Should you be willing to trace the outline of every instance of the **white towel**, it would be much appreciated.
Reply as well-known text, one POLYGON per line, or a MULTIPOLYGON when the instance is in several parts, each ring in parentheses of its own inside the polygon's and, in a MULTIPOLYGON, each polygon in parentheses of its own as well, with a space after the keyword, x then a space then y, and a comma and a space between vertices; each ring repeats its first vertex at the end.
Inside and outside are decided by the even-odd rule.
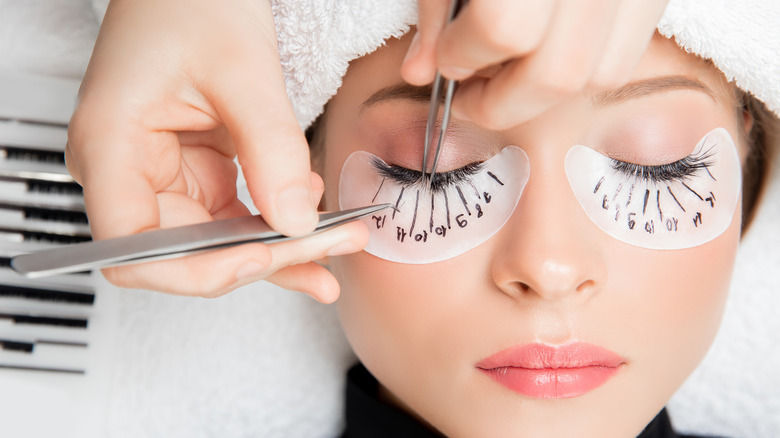
MULTIPOLYGON (((305 297, 260 282, 216 300, 189 299, 148 292, 121 291, 120 328, 109 420, 112 437, 164 436, 169 437, 333 437, 341 427, 343 371, 354 359, 338 326, 334 306, 322 306, 305 297)), ((684 431, 739 437, 777 437, 780 431, 780 354, 775 346, 780 323, 775 314, 780 307, 780 280, 775 268, 780 265, 780 230, 777 226, 780 209, 780 172, 776 172, 763 206, 738 255, 732 291, 721 331, 707 358, 671 402, 670 409, 677 427, 684 431)), ((387 37, 401 33, 416 19, 414 1, 346 0, 273 0, 287 85, 301 126, 307 126, 337 88, 349 60, 373 50, 387 37)), ((658 29, 665 35, 674 35, 680 44, 695 53, 712 59, 721 70, 780 114, 780 14, 777 1, 671 0, 658 29)), ((82 75, 107 0, 0 0, 0 69, 70 76, 82 75)))
POLYGON ((661 35, 675 38, 681 47, 706 59, 711 59, 729 80, 733 79, 737 85, 764 101, 776 114, 780 115, 780 2, 769 0, 671 0, 658 26, 661 35))

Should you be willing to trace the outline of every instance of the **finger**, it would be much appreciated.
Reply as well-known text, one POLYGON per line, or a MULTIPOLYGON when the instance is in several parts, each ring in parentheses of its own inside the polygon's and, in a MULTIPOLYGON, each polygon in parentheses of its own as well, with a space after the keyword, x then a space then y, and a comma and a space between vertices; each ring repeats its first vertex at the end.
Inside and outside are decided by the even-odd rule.
POLYGON ((119 287, 152 290, 181 295, 208 297, 220 296, 240 286, 246 278, 254 278, 266 272, 271 261, 270 251, 266 245, 255 243, 189 256, 180 259, 103 269, 103 274, 111 282, 119 287))
POLYGON ((321 176, 315 172, 310 172, 310 178, 312 190, 312 204, 315 208, 319 210, 324 192, 325 188, 324 182, 321 176))
MULTIPOLYGON (((236 149, 225 126, 221 126, 216 129, 196 132, 190 131, 178 133, 182 154, 182 176, 176 183, 184 187, 169 187, 168 190, 178 190, 201 202, 214 219, 223 219, 251 214, 249 210, 237 197, 236 177, 237 173, 236 164, 229 154, 236 149)), ((318 202, 323 190, 322 179, 317 176, 311 180, 316 200, 312 201, 314 206, 318 202)))
POLYGON ((121 236, 159 227, 160 220, 156 194, 160 187, 154 186, 167 186, 174 182, 179 172, 178 144, 175 151, 163 150, 171 145, 164 145, 176 139, 167 138, 168 132, 149 136, 148 144, 159 140, 160 153, 148 162, 153 163, 152 169, 138 168, 137 158, 132 156, 133 150, 123 150, 123 145, 117 144, 117 139, 105 144, 105 148, 91 148, 95 165, 82 166, 82 180, 84 198, 93 238, 102 239, 121 236), (149 170, 158 172, 151 181, 148 177, 149 170))
POLYGON ((182 147, 187 146, 198 146, 211 148, 218 152, 222 155, 232 160, 235 156, 236 152, 236 148, 229 131, 224 125, 219 125, 213 129, 196 131, 186 130, 177 132, 179 142, 182 147))
POLYGON ((445 25, 450 2, 455 0, 418 0, 418 22, 417 29, 401 68, 402 78, 410 84, 421 86, 433 81, 436 71, 436 61, 435 56, 437 40, 445 25))
MULTIPOLYGON (((234 288, 237 281, 266 272, 271 263, 271 252, 265 244, 250 244, 227 249, 190 256, 181 259, 111 268, 103 271, 108 280, 121 287, 147 289, 177 294, 201 296, 216 296, 226 293, 234 288)), ((164 228, 174 227, 211 221, 211 216, 198 201, 182 193, 164 192, 157 195, 160 213, 160 226, 164 228)))
POLYGON ((365 246, 368 240, 368 231, 364 224, 357 222, 352 222, 328 231, 301 239, 297 239, 273 244, 268 247, 271 252, 272 262, 267 268, 257 272, 253 276, 243 278, 235 287, 255 281, 267 280, 287 289, 300 291, 308 294, 319 301, 328 303, 336 300, 339 293, 339 287, 334 277, 326 270, 312 261, 359 251, 365 246))
POLYGON ((313 241, 316 236, 311 237, 305 248, 301 248, 300 242, 295 241, 285 242, 272 245, 273 263, 269 269, 274 272, 267 280, 287 289, 304 292, 323 303, 331 303, 338 298, 340 288, 336 280, 328 270, 310 260, 323 260, 330 257, 348 254, 362 250, 368 242, 368 230, 365 225, 359 222, 352 222, 327 232, 330 236, 321 235, 326 241, 322 242, 313 241))
POLYGON ((239 160, 253 201, 267 222, 276 230, 288 235, 300 235, 313 230, 318 218, 311 202, 312 196, 308 145, 293 112, 286 90, 275 45, 261 43, 248 52, 255 54, 253 59, 243 59, 245 68, 239 69, 232 68, 228 65, 218 66, 210 84, 204 85, 206 94, 230 132, 236 147, 239 160))
POLYGON ((599 4, 574 0, 562 0, 553 18, 552 28, 540 47, 534 54, 510 62, 491 78, 474 78, 463 82, 453 102, 453 115, 470 120, 489 129, 506 129, 531 119, 569 96, 581 92, 588 83, 604 50, 615 14, 607 12, 613 10, 613 0, 599 0, 599 4))
POLYGON ((215 151, 212 147, 204 146, 182 146, 181 151, 182 158, 180 174, 173 183, 166 190, 185 194, 200 203, 206 211, 213 215, 238 198, 236 183, 237 169, 233 160, 215 151))
POLYGON ((589 83, 589 87, 597 89, 607 89, 619 87, 627 82, 642 56, 656 31, 656 27, 667 5, 667 0, 644 1, 640 0, 630 0, 622 3, 618 11, 610 38, 604 49, 604 53, 589 83))
POLYGON ((368 242, 368 230, 364 223, 358 222, 351 222, 327 231, 304 238, 286 241, 270 245, 273 259, 269 269, 275 272, 287 267, 325 258, 331 256, 344 255, 362 250, 368 242))
POLYGON ((501 1, 474 1, 466 4, 455 19, 443 29, 438 39, 436 51, 437 62, 440 72, 446 77, 460 80, 472 75, 475 71, 515 58, 527 55, 537 49, 546 34, 556 8, 556 2, 552 1, 519 2, 511 0, 501 1))
MULTIPOLYGON (((85 92, 68 128, 68 144, 67 157, 70 168, 84 188, 84 199, 94 239, 116 237, 158 227, 159 215, 155 194, 173 183, 180 173, 181 159, 178 139, 176 133, 150 127, 149 123, 159 123, 160 115, 142 109, 148 107, 169 106, 164 102, 138 104, 119 99, 112 105, 105 96, 90 88, 85 92)), ((184 123, 188 120, 197 121, 202 117, 200 113, 169 108, 166 119, 184 123)))
POLYGON ((69 142, 66 142, 66 144, 64 152, 64 156, 66 167, 69 173, 74 179, 78 184, 82 185, 82 179, 80 170, 73 154, 72 148, 69 142))
POLYGON ((265 279, 285 289, 305 293, 318 301, 322 303, 331 303, 337 300, 340 293, 340 287, 334 276, 324 267, 314 262, 307 263, 290 266, 279 271, 265 279))

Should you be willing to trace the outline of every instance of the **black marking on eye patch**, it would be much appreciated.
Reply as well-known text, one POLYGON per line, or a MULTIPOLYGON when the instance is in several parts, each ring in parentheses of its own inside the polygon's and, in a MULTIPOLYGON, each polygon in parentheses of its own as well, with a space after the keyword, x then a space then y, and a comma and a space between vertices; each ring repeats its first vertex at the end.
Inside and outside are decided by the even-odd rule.
POLYGON ((445 190, 444 195, 445 205, 447 221, 447 229, 451 229, 451 218, 450 211, 448 203, 448 198, 447 193, 445 190))
POLYGON ((693 189, 683 182, 682 185, 685 187, 695 195, 702 201, 705 199, 701 196, 695 191, 693 189))
POLYGON ((712 208, 713 207, 714 207, 715 196, 713 192, 711 190, 710 193, 710 197, 705 198, 705 201, 709 202, 712 208))
POLYGON ((471 212, 466 201, 464 196, 460 188, 460 186, 456 186, 456 189, 463 204, 469 216, 471 216, 471 212))
POLYGON ((617 198, 623 187, 623 185, 621 184, 619 184, 617 189, 615 193, 612 198, 613 201, 617 198))
POLYGON ((397 201, 393 210, 393 215, 392 213, 391 219, 394 219, 395 217, 396 212, 400 211, 399 210, 399 205, 405 189, 405 187, 402 187, 399 195, 397 201))
POLYGON ((377 197, 381 190, 386 179, 387 178, 383 178, 378 189, 371 202, 374 203, 377 197))
POLYGON ((474 184, 472 180, 467 180, 468 183, 472 188, 478 200, 481 200, 481 197, 479 191, 475 185, 474 184))
POLYGON ((418 190, 416 193, 415 207, 411 224, 409 232, 410 236, 413 235, 413 232, 416 221, 419 204, 419 195, 420 191, 418 190))
POLYGON ((625 206, 628 207, 631 202, 633 194, 634 188, 635 187, 633 183, 630 188, 630 189, 627 201, 625 206))
POLYGON ((596 194, 601 186, 605 179, 605 178, 603 175, 600 180, 597 183, 593 191, 594 194, 596 194))
POLYGON ((435 198, 433 192, 431 195, 431 212, 429 222, 429 232, 433 233, 434 221, 434 209, 435 205, 434 200, 435 198))
POLYGON ((660 190, 657 190, 656 195, 656 202, 659 215, 661 222, 663 222, 663 213, 660 204, 660 190))
POLYGON ((646 209, 649 197, 649 190, 646 189, 644 197, 643 210, 642 209, 643 214, 646 214, 646 209))
POLYGON ((502 186, 505 184, 495 175, 492 172, 488 171, 487 174, 502 186))
POLYGON ((669 186, 667 186, 667 189, 669 193, 677 204, 682 210, 684 212, 686 212, 685 208, 683 207, 677 198, 674 194, 669 186))

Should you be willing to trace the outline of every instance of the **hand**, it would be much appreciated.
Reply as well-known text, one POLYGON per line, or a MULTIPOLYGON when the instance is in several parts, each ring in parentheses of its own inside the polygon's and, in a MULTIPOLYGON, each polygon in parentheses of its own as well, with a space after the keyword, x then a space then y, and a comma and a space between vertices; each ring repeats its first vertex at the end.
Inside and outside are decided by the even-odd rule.
POLYGON ((655 31, 668 0, 608 0, 588 1, 572 0, 528 1, 504 0, 473 0, 465 4, 456 18, 449 24, 445 23, 449 0, 419 0, 419 26, 402 69, 404 80, 415 85, 423 85, 432 81, 437 67, 445 77, 462 80, 453 102, 453 115, 492 129, 506 129, 533 118, 562 100, 587 88, 596 89, 614 88, 627 82, 655 31))
MULTIPOLYGON (((316 208, 322 192, 322 180, 310 170, 308 146, 287 96, 277 50, 275 27, 269 3, 261 0, 112 0, 107 12, 80 93, 80 101, 70 123, 66 159, 70 172, 82 186, 94 239, 115 237, 147 230, 250 214, 237 198, 235 183, 237 170, 233 160, 237 154, 254 202, 272 228, 289 235, 300 235, 313 229, 317 221, 316 208)), ((222 294, 251 279, 267 278, 286 288, 302 290, 319 299, 331 302, 338 294, 338 284, 328 271, 312 261, 340 244, 340 252, 360 250, 367 240, 365 227, 355 224, 313 238, 267 247, 256 243, 178 260, 104 270, 106 278, 120 286, 206 296, 222 294)))

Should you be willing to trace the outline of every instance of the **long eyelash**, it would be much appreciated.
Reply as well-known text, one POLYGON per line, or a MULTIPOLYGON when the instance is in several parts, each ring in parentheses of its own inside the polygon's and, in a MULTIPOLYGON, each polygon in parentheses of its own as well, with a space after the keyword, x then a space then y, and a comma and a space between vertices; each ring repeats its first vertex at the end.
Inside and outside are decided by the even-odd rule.
MULTIPOLYGON (((423 179, 423 172, 394 165, 388 165, 377 158, 372 159, 372 165, 381 176, 390 178, 402 185, 407 187, 421 183, 423 179)), ((445 187, 459 183, 468 180, 472 176, 478 173, 483 167, 483 162, 477 162, 446 172, 436 172, 431 183, 431 188, 434 192, 443 190, 445 187)), ((429 177, 428 173, 425 177, 429 177)))
POLYGON ((714 164, 712 148, 697 154, 693 154, 671 163, 651 166, 635 164, 612 159, 612 168, 616 171, 628 176, 646 180, 656 183, 667 183, 677 181, 686 181, 700 169, 706 169, 710 167, 714 164))

